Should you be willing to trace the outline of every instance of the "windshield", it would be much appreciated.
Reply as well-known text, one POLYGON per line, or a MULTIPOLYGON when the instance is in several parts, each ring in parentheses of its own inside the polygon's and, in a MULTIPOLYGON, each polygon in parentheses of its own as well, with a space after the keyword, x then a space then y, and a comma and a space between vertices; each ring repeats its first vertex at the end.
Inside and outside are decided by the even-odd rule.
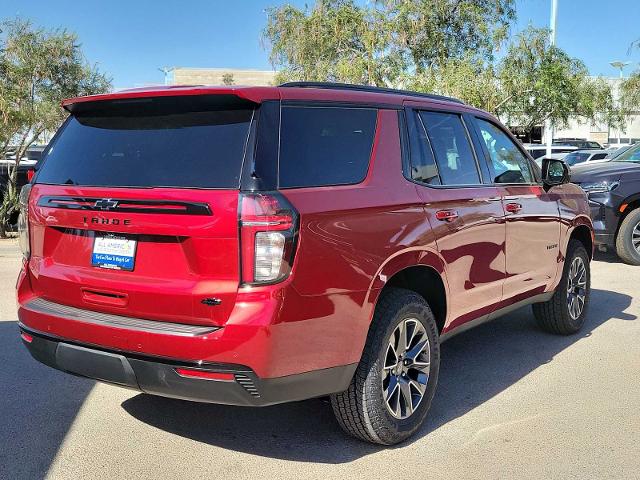
POLYGON ((624 151, 620 154, 616 156, 612 156, 612 161, 623 162, 623 161, 630 162, 636 162, 636 163, 640 162, 640 143, 637 143, 624 151))
POLYGON ((239 188, 243 157, 252 115, 252 109, 223 109, 204 111, 184 111, 177 108, 170 111, 159 111, 138 106, 133 112, 88 112, 70 117, 44 159, 37 177, 37 183, 91 186, 212 188, 239 188))
POLYGON ((571 153, 564 158, 565 162, 570 166, 571 166, 587 161, 590 155, 589 153, 579 152, 573 152, 575 153, 571 153))

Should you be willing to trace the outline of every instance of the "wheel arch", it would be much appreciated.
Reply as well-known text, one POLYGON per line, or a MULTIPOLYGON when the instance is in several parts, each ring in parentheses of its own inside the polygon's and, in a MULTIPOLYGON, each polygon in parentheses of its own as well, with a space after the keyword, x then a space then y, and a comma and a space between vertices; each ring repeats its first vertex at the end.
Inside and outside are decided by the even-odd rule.
POLYGON ((567 244, 573 239, 577 240, 583 244, 589 255, 589 259, 593 259, 594 246, 593 229, 591 225, 584 223, 580 223, 574 227, 571 231, 567 244))
POLYGON ((391 258, 381 267, 372 284, 370 291, 369 300, 373 306, 371 314, 372 319, 378 301, 385 289, 394 287, 407 289, 415 292, 426 300, 434 314, 439 333, 443 330, 446 321, 448 309, 448 286, 446 278, 444 261, 437 252, 429 250, 415 250, 404 252, 391 258))
POLYGON ((622 201, 618 207, 617 213, 619 214, 618 222, 616 226, 616 230, 615 235, 617 237, 620 227, 625 218, 633 211, 640 208, 640 192, 629 196, 622 201), (626 205, 622 212, 619 210, 622 205, 626 205))

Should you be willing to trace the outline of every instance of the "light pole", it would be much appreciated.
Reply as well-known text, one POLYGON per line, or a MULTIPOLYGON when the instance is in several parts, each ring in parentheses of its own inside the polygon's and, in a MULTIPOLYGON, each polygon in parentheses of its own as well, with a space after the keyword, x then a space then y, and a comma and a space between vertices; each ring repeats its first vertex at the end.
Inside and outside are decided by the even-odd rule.
POLYGON ((163 68, 158 68, 159 71, 163 72, 164 76, 164 85, 169 85, 169 73, 174 69, 170 67, 161 67, 163 68))
MULTIPOLYGON (((551 4, 550 25, 550 45, 555 46, 556 32, 557 8, 557 0, 552 0, 551 4)), ((545 123, 546 151, 547 156, 551 155, 552 149, 552 144, 554 132, 552 121, 546 118, 545 123)))
MULTIPOLYGON (((625 67, 631 63, 632 62, 626 61, 611 61, 610 64, 612 67, 619 70, 619 78, 621 81, 624 77, 623 76, 623 71, 625 67)), ((617 135, 616 139, 618 144, 620 143, 620 131, 618 127, 617 131, 617 135)), ((619 94, 620 85, 618 87, 618 92, 619 94)))
POLYGON ((625 67, 631 63, 632 62, 626 61, 627 62, 619 61, 613 61, 609 63, 612 67, 619 70, 619 78, 622 79, 623 77, 623 71, 625 67))

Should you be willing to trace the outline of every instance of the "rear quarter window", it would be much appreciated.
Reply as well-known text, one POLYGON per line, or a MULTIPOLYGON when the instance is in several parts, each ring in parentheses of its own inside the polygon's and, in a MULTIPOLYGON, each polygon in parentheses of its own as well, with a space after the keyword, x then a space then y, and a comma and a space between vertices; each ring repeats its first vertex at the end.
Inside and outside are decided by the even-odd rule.
POLYGON ((289 188, 357 184, 364 180, 367 174, 376 128, 377 110, 368 108, 355 108, 284 106, 282 110, 279 167, 279 188, 289 188))

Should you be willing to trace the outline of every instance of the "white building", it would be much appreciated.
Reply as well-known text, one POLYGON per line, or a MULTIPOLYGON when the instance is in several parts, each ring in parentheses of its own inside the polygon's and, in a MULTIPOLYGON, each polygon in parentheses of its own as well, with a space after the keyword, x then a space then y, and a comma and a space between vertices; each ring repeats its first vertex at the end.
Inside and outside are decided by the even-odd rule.
MULTIPOLYGON (((605 125, 592 124, 591 122, 581 122, 577 119, 572 119, 568 128, 564 129, 556 129, 554 138, 566 138, 570 137, 583 138, 596 141, 603 144, 623 144, 634 143, 640 141, 640 112, 630 116, 625 127, 621 129, 610 128, 609 126, 605 125)), ((618 96, 619 87, 622 80, 621 78, 607 78, 606 80, 613 86, 614 96, 618 96)))
POLYGON ((256 70, 221 68, 197 68, 175 67, 167 70, 166 82, 171 85, 221 85, 230 83, 234 85, 247 85, 266 86, 273 85, 275 78, 276 72, 268 70, 256 70))

